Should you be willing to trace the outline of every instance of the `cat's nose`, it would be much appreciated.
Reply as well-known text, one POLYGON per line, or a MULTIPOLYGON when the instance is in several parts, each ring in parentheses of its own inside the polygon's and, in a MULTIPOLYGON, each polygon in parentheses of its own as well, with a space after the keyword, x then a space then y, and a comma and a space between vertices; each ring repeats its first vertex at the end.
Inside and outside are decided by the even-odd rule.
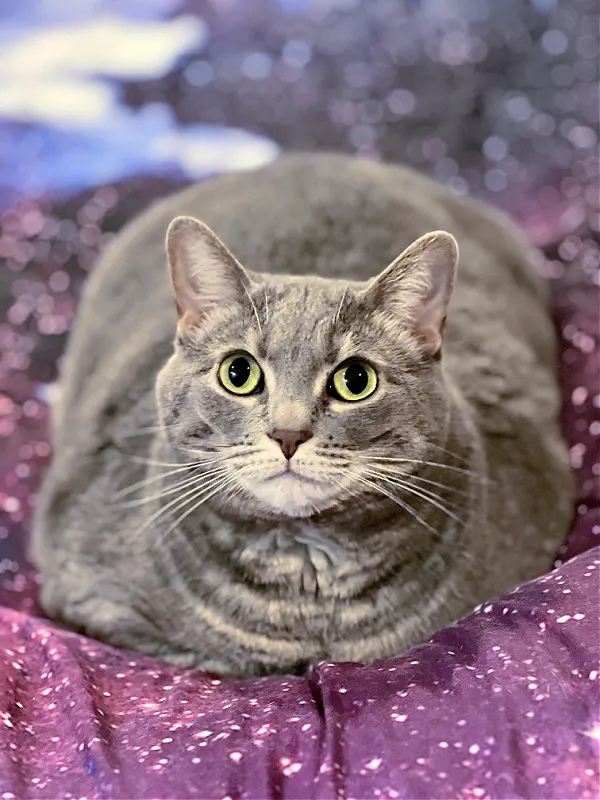
POLYGON ((267 434, 269 437, 278 443, 286 459, 291 459, 296 452, 300 445, 309 440, 313 435, 311 431, 305 430, 297 430, 275 429, 267 434))

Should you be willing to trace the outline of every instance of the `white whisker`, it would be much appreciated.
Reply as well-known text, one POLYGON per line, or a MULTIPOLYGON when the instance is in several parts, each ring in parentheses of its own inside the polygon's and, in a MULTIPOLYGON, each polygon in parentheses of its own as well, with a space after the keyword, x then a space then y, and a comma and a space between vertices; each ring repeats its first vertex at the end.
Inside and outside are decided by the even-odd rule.
POLYGON ((179 467, 189 467, 196 466, 202 462, 185 464, 181 462, 163 462, 136 455, 131 455, 129 456, 134 462, 153 466, 157 466, 174 468, 179 467))
POLYGON ((346 493, 350 497, 359 497, 360 493, 359 490, 350 488, 349 486, 344 486, 341 482, 337 481, 332 477, 330 476, 329 480, 340 489, 341 492, 346 493))
POLYGON ((265 325, 268 325, 269 319, 269 307, 268 300, 267 289, 265 286, 264 290, 265 312, 265 325))
POLYGON ((113 500, 117 500, 134 492, 138 489, 161 480, 170 476, 184 472, 188 472, 195 467, 191 466, 182 466, 178 468, 166 471, 160 473, 136 482, 125 487, 114 494, 111 499, 113 500))
POLYGON ((445 453, 458 460, 464 460, 464 455, 457 454, 457 453, 432 442, 428 442, 428 445, 433 447, 445 453))
MULTIPOLYGON (((224 460, 223 456, 218 458, 179 465, 178 467, 143 479, 120 490, 112 496, 112 500, 117 500, 131 493, 144 486, 154 483, 163 479, 182 472, 187 472, 195 468, 209 464, 219 463, 224 460)), ((159 462, 150 462, 153 464, 159 464, 159 462)))
MULTIPOLYGON (((188 509, 173 522, 166 531, 166 532, 159 537, 159 542, 167 538, 181 523, 185 519, 205 502, 226 487, 231 485, 237 483, 237 478, 235 475, 231 475, 220 483, 207 494, 201 497, 199 501, 195 503, 192 507, 188 509)), ((197 496, 185 502, 183 505, 187 505, 187 503, 195 501, 197 496)), ((178 510, 182 507, 180 506, 178 510)))
POLYGON ((261 335, 263 334, 263 332, 256 306, 246 285, 243 284, 245 291, 252 306, 254 313, 261 335))
POLYGON ((337 325, 346 297, 348 287, 347 285, 344 289, 340 302, 339 306, 336 313, 333 322, 333 326, 337 325))
MULTIPOLYGON (((173 500, 161 507, 155 512, 140 526, 133 532, 133 538, 135 539, 170 509, 174 506, 177 508, 179 503, 183 501, 186 498, 198 493, 198 486, 196 485, 190 490, 179 495, 173 500)), ((203 485, 203 489, 212 488, 219 480, 221 476, 215 476, 208 482, 208 486, 203 485)))
POLYGON ((352 476, 357 480, 363 483, 371 488, 387 497, 406 511, 429 531, 436 536, 440 534, 420 517, 411 506, 382 487, 364 477, 352 472, 352 476))
POLYGON ((221 452, 199 450, 199 449, 182 446, 179 448, 183 451, 195 455, 213 455, 215 460, 223 460, 237 456, 250 454, 259 450, 259 447, 245 445, 235 447, 227 444, 225 445, 215 445, 215 448, 219 448, 221 452), (227 451, 227 455, 223 455, 223 450, 227 451))
POLYGON ((458 488, 411 473, 405 472, 386 465, 373 464, 382 474, 391 476, 395 478, 417 481, 459 494, 468 495, 469 493, 467 490, 458 488))
POLYGON ((170 430, 176 427, 181 423, 178 422, 171 425, 161 425, 151 426, 139 428, 120 437, 124 439, 131 438, 146 435, 153 433, 158 433, 165 430, 170 430))
POLYGON ((426 489, 413 487, 404 482, 384 477, 382 474, 371 471, 368 473, 373 477, 400 488, 425 500, 446 514, 459 524, 464 525, 465 523, 444 505, 441 497, 426 489))
POLYGON ((191 477, 188 477, 174 484, 169 485, 160 492, 156 494, 121 503, 115 507, 122 508, 129 508, 143 505, 154 500, 158 500, 164 497, 181 491, 191 485, 198 485, 203 479, 219 473, 223 469, 217 468, 200 474, 196 474, 191 477))
POLYGON ((474 476, 477 474, 470 470, 454 466, 441 463, 407 458, 397 458, 377 456, 366 456, 356 455, 354 456, 362 460, 368 460, 374 462, 381 461, 399 463, 412 463, 424 466, 432 466, 474 476))

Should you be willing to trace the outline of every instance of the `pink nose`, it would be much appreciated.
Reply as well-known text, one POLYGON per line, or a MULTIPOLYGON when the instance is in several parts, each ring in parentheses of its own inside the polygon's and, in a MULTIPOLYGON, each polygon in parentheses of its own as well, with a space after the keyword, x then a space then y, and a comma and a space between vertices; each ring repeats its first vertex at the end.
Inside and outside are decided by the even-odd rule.
POLYGON ((305 430, 294 430, 276 429, 266 434, 272 439, 278 443, 286 459, 291 459, 296 452, 300 445, 309 440, 313 436, 312 432, 305 430))

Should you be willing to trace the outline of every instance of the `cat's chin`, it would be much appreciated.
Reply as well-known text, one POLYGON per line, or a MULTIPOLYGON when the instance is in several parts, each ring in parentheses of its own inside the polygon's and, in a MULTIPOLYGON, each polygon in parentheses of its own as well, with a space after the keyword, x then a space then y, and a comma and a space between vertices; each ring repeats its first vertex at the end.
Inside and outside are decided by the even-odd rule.
POLYGON ((244 488, 272 513, 285 517, 304 518, 309 517, 330 508, 336 504, 339 494, 339 488, 330 483, 313 480, 290 472, 263 480, 253 482, 244 488))

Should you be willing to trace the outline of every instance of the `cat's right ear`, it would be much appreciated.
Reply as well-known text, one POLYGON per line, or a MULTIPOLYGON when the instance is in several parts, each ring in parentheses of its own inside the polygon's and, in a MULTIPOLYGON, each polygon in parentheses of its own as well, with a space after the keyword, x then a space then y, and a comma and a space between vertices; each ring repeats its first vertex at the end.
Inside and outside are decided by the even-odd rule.
POLYGON ((172 220, 167 232, 166 247, 179 318, 180 325, 184 327, 198 327, 212 311, 240 300, 250 282, 249 276, 241 265, 209 227, 194 218, 182 216, 172 220))

